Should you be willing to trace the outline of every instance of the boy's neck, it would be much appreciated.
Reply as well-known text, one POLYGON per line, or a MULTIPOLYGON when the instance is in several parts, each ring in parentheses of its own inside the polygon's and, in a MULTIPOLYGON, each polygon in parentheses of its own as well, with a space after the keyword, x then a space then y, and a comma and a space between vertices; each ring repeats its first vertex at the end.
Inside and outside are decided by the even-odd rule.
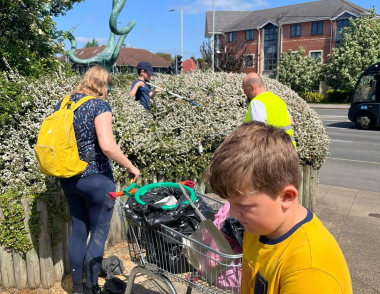
POLYGON ((145 78, 141 76, 140 76, 137 78, 143 81, 145 81, 145 78))
POLYGON ((286 213, 287 214, 283 223, 279 226, 277 230, 270 234, 265 236, 268 239, 273 240, 271 239, 276 239, 282 236, 292 229, 294 226, 305 219, 308 213, 307 209, 301 205, 297 202, 292 205, 286 213))

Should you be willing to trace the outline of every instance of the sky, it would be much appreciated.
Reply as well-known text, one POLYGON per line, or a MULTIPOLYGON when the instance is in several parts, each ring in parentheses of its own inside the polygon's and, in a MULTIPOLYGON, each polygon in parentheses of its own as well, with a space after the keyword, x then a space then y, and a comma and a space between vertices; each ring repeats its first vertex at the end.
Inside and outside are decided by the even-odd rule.
MULTIPOLYGON (((181 53, 181 21, 180 10, 168 12, 172 9, 183 9, 183 61, 193 56, 200 58, 200 47, 205 39, 204 35, 205 29, 205 18, 207 10, 212 10, 212 0, 154 0, 136 1, 126 0, 126 3, 118 18, 118 24, 119 28, 126 26, 132 19, 137 23, 124 42, 127 47, 142 48, 154 53, 163 52, 175 55, 181 53)), ((58 30, 69 30, 75 28, 73 33, 77 41, 77 48, 83 48, 87 41, 95 38, 100 45, 107 44, 110 32, 108 23, 112 8, 112 0, 84 0, 86 1, 75 5, 67 14, 54 19, 58 30)), ((308 2, 297 0, 215 0, 215 10, 220 11, 249 11, 308 2)), ((355 4, 367 9, 373 7, 378 0, 350 0, 355 4)), ((65 40, 65 49, 70 50, 70 44, 65 40)), ((376 7, 378 12, 380 8, 376 7)))

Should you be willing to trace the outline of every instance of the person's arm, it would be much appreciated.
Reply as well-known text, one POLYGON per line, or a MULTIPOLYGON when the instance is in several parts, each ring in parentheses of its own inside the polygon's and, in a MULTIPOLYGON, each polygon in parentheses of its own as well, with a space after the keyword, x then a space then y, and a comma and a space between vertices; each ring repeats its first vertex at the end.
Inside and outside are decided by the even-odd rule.
POLYGON ((340 285, 334 277, 329 274, 318 269, 313 268, 309 268, 294 272, 283 278, 280 287, 280 294, 301 294, 305 293, 312 294, 331 294, 352 293, 352 288, 348 289, 351 285, 349 277, 348 278, 346 285, 340 285), (344 290, 342 289, 344 286, 344 290))
POLYGON ((106 112, 101 114, 96 117, 94 122, 95 124, 95 128, 98 140, 100 147, 105 155, 110 159, 114 161, 118 164, 127 169, 128 172, 134 176, 134 182, 136 182, 139 176, 140 172, 128 159, 122 152, 114 140, 113 136, 112 125, 112 112, 106 112))
POLYGON ((250 117, 251 121, 259 121, 265 123, 267 122, 267 115, 265 105, 261 102, 257 100, 255 100, 251 103, 250 108, 250 117))
POLYGON ((294 124, 293 118, 292 117, 288 110, 287 110, 289 118, 290 118, 291 126, 295 125, 294 124))
MULTIPOLYGON (((154 99, 159 92, 160 94, 161 90, 157 88, 154 90, 155 91, 149 93, 150 99, 154 99)), ((158 86, 161 87, 161 85, 158 86)))
POLYGON ((135 85, 134 85, 129 93, 130 98, 131 97, 134 97, 135 96, 137 91, 139 88, 140 87, 144 87, 145 85, 146 84, 142 81, 137 82, 135 85))

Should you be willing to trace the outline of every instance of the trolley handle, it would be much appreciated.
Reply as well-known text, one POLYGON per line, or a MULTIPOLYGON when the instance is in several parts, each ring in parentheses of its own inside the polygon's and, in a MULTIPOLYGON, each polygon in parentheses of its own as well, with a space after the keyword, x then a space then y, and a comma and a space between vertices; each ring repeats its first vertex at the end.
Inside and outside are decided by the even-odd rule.
MULTIPOLYGON (((123 196, 125 195, 126 196, 130 196, 128 195, 127 195, 122 191, 118 191, 120 192, 110 192, 108 193, 108 197, 113 201, 114 201, 118 198, 117 197, 123 196)), ((129 191, 130 194, 134 194, 138 189, 134 189, 129 191)))
MULTIPOLYGON (((134 183, 131 185, 123 191, 115 192, 110 192, 108 193, 108 197, 113 201, 114 201, 118 198, 116 197, 124 196, 124 195, 129 197, 133 195, 139 188, 141 188, 140 186, 134 183), (138 188, 133 188, 136 187, 138 188)), ((179 182, 183 185, 185 185, 191 188, 193 188, 195 184, 192 181, 186 180, 187 181, 179 182)))

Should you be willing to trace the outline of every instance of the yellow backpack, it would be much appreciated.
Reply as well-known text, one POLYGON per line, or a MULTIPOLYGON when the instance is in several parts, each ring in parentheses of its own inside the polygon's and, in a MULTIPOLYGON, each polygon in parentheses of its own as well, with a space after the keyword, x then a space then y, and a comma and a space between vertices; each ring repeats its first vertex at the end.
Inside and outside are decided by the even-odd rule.
POLYGON ((78 149, 73 125, 74 111, 87 101, 91 99, 95 99, 95 97, 87 96, 82 98, 76 103, 73 101, 69 101, 71 95, 67 95, 63 100, 60 109, 52 114, 43 121, 39 132, 37 144, 34 147, 40 171, 45 175, 63 178, 68 178, 82 173, 87 166, 89 161, 94 154, 95 147, 91 152, 86 161, 81 161, 79 157, 78 149), (70 105, 70 109, 66 108, 70 105))

